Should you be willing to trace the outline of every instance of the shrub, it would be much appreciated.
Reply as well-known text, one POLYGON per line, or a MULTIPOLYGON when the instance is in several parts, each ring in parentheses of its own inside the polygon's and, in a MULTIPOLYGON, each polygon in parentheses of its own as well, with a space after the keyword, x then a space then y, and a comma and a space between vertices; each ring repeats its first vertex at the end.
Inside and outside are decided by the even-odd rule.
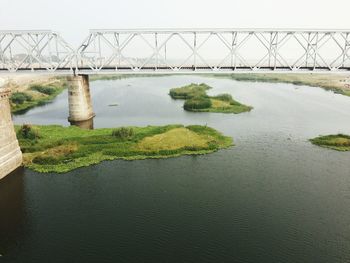
POLYGON ((37 85, 33 85, 29 88, 32 90, 37 91, 44 94, 49 95, 51 95, 55 93, 56 92, 56 88, 51 87, 47 86, 37 85))
POLYGON ((185 101, 184 105, 184 109, 187 110, 193 110, 206 109, 211 107, 212 105, 211 101, 209 98, 205 97, 194 97, 196 98, 192 98, 185 101))
POLYGON ((134 136, 134 130, 131 128, 126 127, 122 127, 120 128, 114 129, 112 132, 112 136, 116 137, 120 139, 129 139, 134 136))
POLYGON ((32 96, 26 93, 22 92, 15 92, 11 95, 10 99, 12 103, 17 104, 22 104, 26 101, 32 101, 32 96))
POLYGON ((47 165, 52 165, 59 164, 60 162, 60 160, 56 158, 51 156, 46 156, 40 155, 33 158, 32 162, 36 164, 47 165))
POLYGON ((23 124, 17 133, 18 138, 28 139, 33 140, 40 138, 39 132, 34 128, 31 125, 27 124, 23 124))
POLYGON ((186 146, 182 149, 189 151, 197 151, 206 150, 209 148, 207 147, 192 145, 188 145, 190 146, 186 146))
POLYGON ((170 90, 169 94, 172 98, 177 99, 189 99, 195 97, 203 96, 204 98, 206 95, 206 90, 210 89, 211 87, 203 83, 201 84, 196 84, 192 83, 192 84, 178 88, 174 88, 170 90))

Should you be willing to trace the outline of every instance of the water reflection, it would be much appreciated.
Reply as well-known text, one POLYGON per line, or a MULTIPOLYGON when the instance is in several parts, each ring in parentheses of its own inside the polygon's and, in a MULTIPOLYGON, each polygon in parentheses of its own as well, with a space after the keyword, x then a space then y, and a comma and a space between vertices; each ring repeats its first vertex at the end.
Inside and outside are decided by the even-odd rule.
POLYGON ((70 121, 70 124, 73 126, 77 126, 83 129, 87 129, 90 130, 94 129, 94 123, 93 119, 95 118, 91 118, 91 119, 83 121, 70 121))
POLYGON ((25 214, 24 179, 24 168, 19 168, 0 181, 0 254, 5 258, 8 251, 16 247, 18 241, 22 235, 23 229, 23 225, 26 219, 25 214))

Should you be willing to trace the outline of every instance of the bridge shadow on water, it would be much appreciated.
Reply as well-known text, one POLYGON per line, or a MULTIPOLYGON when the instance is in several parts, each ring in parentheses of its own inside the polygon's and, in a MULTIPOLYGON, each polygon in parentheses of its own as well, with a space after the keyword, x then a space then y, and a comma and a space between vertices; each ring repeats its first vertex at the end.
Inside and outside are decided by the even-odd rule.
POLYGON ((6 255, 11 251, 15 249, 19 246, 18 240, 21 240, 24 233, 24 224, 27 224, 28 222, 26 218, 25 204, 24 169, 25 168, 21 167, 16 170, 3 179, 0 183, 0 262, 2 258, 6 258, 6 255))

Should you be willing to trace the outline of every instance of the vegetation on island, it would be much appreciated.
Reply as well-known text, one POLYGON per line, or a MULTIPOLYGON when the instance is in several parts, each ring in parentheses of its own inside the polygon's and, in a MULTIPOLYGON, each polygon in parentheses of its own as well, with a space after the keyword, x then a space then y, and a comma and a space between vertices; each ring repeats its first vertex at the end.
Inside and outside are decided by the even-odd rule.
POLYGON ((184 99, 182 100, 190 99, 196 97, 207 97, 206 91, 210 89, 211 89, 211 87, 205 83, 197 84, 192 83, 192 84, 185 86, 177 88, 174 88, 170 90, 169 95, 174 99, 184 99))
POLYGON ((66 88, 67 84, 65 80, 60 78, 48 83, 32 84, 28 86, 28 88, 18 91, 14 91, 11 95, 10 99, 11 109, 14 114, 22 114, 33 108, 37 106, 41 106, 51 102, 55 98, 66 88))
POLYGON ((233 143, 232 138, 223 135, 211 127, 195 125, 189 126, 178 125, 135 127, 108 128, 92 130, 83 130, 75 126, 65 127, 55 125, 51 126, 38 126, 25 125, 16 127, 17 136, 23 155, 25 166, 39 172, 49 172, 62 173, 70 171, 77 168, 99 163, 105 160, 111 160, 118 159, 131 160, 151 158, 165 158, 183 155, 194 155, 211 153, 220 149, 230 147, 233 143))
POLYGON ((284 73, 280 74, 274 73, 267 74, 259 73, 237 73, 233 74, 221 74, 223 75, 215 74, 210 75, 219 78, 228 78, 239 81, 261 82, 276 83, 289 83, 295 85, 302 85, 314 87, 319 87, 333 92, 339 94, 350 96, 350 79, 348 75, 336 74, 308 74, 304 73, 296 74, 290 74, 284 73))
POLYGON ((311 142, 312 143, 321 147, 328 148, 339 151, 350 151, 350 135, 338 134, 334 135, 320 136, 310 140, 311 142))
POLYGON ((250 111, 252 107, 240 103, 234 100, 230 94, 221 94, 214 96, 208 96, 206 91, 212 88, 204 83, 200 84, 196 84, 192 83, 192 84, 182 87, 170 89, 169 95, 174 99, 185 99, 184 109, 188 111, 201 112, 229 113, 236 113, 234 114, 250 111))

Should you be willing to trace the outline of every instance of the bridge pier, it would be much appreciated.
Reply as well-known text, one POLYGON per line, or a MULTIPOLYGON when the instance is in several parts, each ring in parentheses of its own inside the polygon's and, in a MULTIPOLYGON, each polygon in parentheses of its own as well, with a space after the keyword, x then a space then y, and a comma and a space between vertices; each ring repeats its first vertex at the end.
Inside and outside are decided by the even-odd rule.
POLYGON ((69 81, 68 90, 69 110, 69 114, 68 121, 73 125, 82 126, 81 123, 85 123, 90 120, 91 122, 95 115, 93 111, 89 85, 89 75, 79 75, 77 76, 68 77, 68 83, 69 81))
POLYGON ((17 168, 22 165, 22 153, 19 146, 15 131, 12 120, 10 107, 9 98, 11 91, 8 89, 0 88, 0 179, 4 178, 7 175, 13 171, 17 168))

